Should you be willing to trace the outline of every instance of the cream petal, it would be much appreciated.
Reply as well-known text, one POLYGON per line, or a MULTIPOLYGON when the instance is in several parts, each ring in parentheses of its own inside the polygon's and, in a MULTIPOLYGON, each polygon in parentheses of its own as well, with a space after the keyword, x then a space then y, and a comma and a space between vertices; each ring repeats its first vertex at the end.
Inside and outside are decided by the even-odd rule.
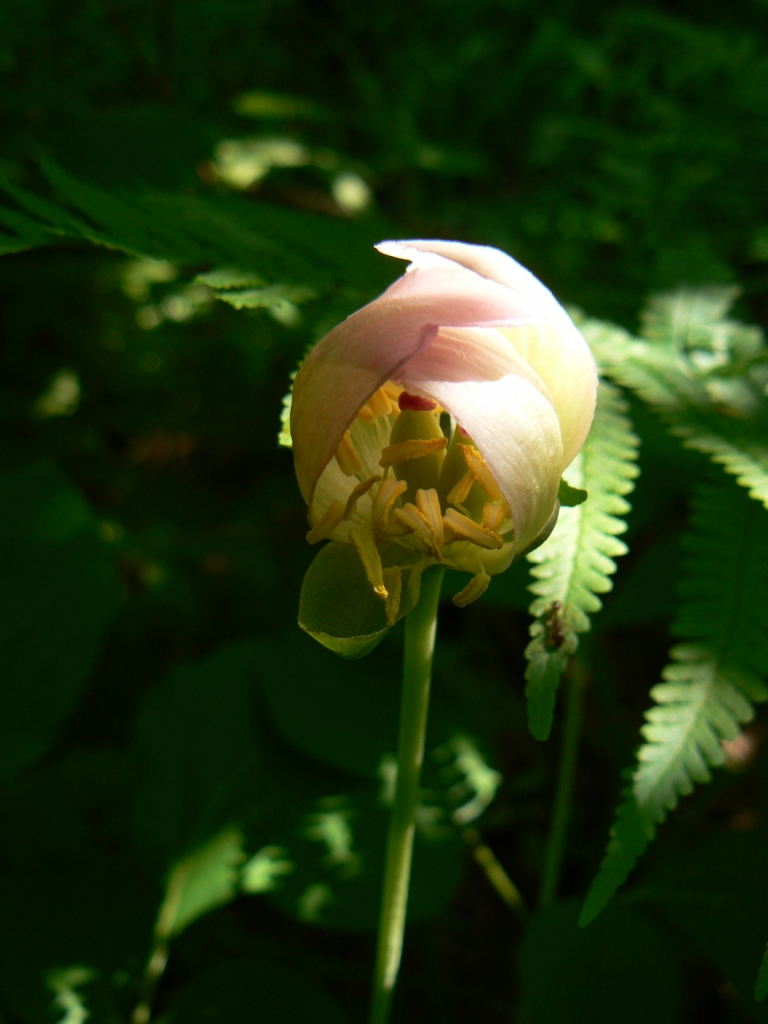
POLYGON ((597 368, 592 354, 582 336, 573 323, 569 320, 555 323, 550 322, 539 325, 529 324, 508 328, 503 331, 521 357, 537 374, 546 386, 560 421, 563 440, 564 470, 583 446, 593 419, 598 385, 597 368))
POLYGON ((477 371, 468 365, 463 375, 455 362, 449 363, 449 372, 445 373, 446 360, 438 341, 404 369, 401 380, 404 386, 431 398, 445 408, 470 435, 486 461, 510 507, 517 537, 517 549, 524 548, 532 542, 552 513, 557 496, 563 460, 563 449, 559 421, 551 402, 530 377, 512 373, 493 379, 477 379, 477 371))
POLYGON ((309 505, 318 477, 332 457, 343 434, 367 399, 387 380, 395 377, 402 366, 435 338, 439 326, 493 325, 525 322, 527 312, 519 297, 497 284, 451 265, 422 269, 399 279, 381 296, 346 319, 317 344, 304 361, 294 383, 291 424, 296 472, 301 492, 309 505))

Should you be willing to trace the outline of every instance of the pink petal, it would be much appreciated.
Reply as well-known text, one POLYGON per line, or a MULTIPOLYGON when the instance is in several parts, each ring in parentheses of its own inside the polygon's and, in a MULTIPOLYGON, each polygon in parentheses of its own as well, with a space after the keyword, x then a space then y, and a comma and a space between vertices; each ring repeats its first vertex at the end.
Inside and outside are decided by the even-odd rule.
POLYGON ((546 385, 561 423, 564 447, 564 468, 571 462, 584 443, 594 414, 597 384, 596 364, 588 346, 566 312, 551 293, 533 274, 507 254, 495 248, 435 240, 410 240, 382 242, 376 248, 386 255, 411 261, 411 269, 426 265, 457 265, 510 288, 525 299, 532 314, 529 323, 505 331, 505 335, 546 385))
POLYGON ((550 517, 556 501, 563 462, 563 450, 559 420, 541 380, 520 359, 513 349, 500 344, 495 331, 465 330, 439 333, 434 342, 405 366, 397 379, 405 387, 432 399, 444 407, 471 436, 487 463, 510 506, 519 549, 530 544, 550 517))
POLYGON ((527 269, 507 254, 493 247, 438 240, 410 240, 405 241, 388 241, 377 244, 375 248, 384 254, 392 257, 411 261, 413 268, 436 265, 437 260, 448 261, 512 289, 537 303, 539 307, 539 315, 547 315, 547 306, 563 310, 547 287, 527 269))
POLYGON ((294 384, 291 424, 297 480, 308 505, 320 474, 334 454, 341 437, 367 399, 434 338, 440 325, 461 326, 523 323, 529 313, 520 298, 498 284, 450 265, 415 271, 397 280, 383 295, 355 313, 329 333, 306 357, 294 384))

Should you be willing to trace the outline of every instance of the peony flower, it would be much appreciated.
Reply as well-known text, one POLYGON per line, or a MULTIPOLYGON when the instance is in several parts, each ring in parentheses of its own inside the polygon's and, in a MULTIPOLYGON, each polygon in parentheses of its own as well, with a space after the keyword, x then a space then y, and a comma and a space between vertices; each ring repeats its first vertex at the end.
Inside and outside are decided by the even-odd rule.
POLYGON ((597 383, 596 365, 584 339, 549 290, 519 263, 497 249, 454 242, 416 240, 384 242, 375 247, 385 255, 409 261, 407 271, 380 296, 333 329, 307 356, 295 380, 291 418, 296 475, 308 509, 310 544, 329 539, 355 545, 374 593, 387 603, 387 622, 398 618, 400 570, 437 563, 470 573, 473 578, 453 600, 463 606, 483 593, 491 577, 548 535, 557 516, 560 476, 584 444, 594 413, 597 383))

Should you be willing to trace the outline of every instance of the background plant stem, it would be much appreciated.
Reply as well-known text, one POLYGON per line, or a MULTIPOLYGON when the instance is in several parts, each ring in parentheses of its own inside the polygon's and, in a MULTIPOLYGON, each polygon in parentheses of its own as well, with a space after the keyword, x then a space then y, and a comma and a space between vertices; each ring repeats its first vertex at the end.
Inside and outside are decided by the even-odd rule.
POLYGON ((566 702, 564 730, 550 832, 548 840, 538 906, 545 908, 554 901, 559 884, 567 837, 582 718, 582 683, 578 663, 573 661, 566 675, 566 702))
POLYGON ((423 758, 439 598, 444 569, 436 566, 423 574, 420 601, 405 620, 405 643, 398 751, 398 775, 388 834, 387 848, 370 1024, 386 1024, 401 959, 406 913, 420 775, 423 758))

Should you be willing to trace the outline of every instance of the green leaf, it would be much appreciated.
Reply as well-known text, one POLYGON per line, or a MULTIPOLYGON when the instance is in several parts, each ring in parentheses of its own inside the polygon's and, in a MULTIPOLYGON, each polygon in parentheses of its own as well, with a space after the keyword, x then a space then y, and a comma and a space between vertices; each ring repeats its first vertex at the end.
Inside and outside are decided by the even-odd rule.
POLYGON ((78 702, 88 682, 121 595, 111 553, 99 535, 98 525, 85 501, 53 464, 41 462, 0 473, 0 640, 3 656, 3 684, 0 688, 0 778, 7 777, 40 757, 48 748, 78 702))
POLYGON ((165 897, 158 915, 156 934, 164 940, 178 934, 199 917, 213 909, 231 901, 236 895, 242 867, 246 858, 241 834, 236 828, 230 828, 223 831, 193 852, 174 864, 167 881, 165 897))
POLYGON ((733 740, 754 714, 752 702, 768 699, 768 644, 761 616, 768 603, 768 513, 735 487, 724 481, 721 485, 703 484, 694 496, 690 530, 685 540, 684 575, 680 588, 683 603, 672 632, 688 641, 671 648, 671 663, 662 671, 663 682, 650 691, 656 704, 646 713, 646 722, 641 731, 644 738, 629 784, 624 792, 603 864, 588 894, 582 914, 584 925, 596 916, 626 878, 671 809, 699 783, 710 781, 711 768, 723 764, 722 740, 733 740))
POLYGON ((68 984, 71 989, 76 978, 71 969, 78 968, 88 973, 88 980, 81 974, 78 994, 95 1020, 114 1021, 125 1019, 121 1008, 126 990, 136 983, 145 959, 155 905, 155 890, 146 884, 135 864, 119 854, 81 850, 76 852, 42 851, 15 868, 5 868, 0 876, 0 1003, 16 1019, 29 1024, 51 1024, 51 1008, 57 994, 68 984))
POLYGON ((767 947, 762 960, 754 992, 754 996, 755 1000, 760 1001, 764 1000, 768 994, 768 947, 767 947))
POLYGON ((294 626, 293 635, 283 635, 280 643, 264 645, 260 657, 265 701, 273 724, 281 736, 304 753, 337 769, 368 779, 377 779, 382 757, 396 748, 401 670, 398 651, 386 646, 363 669, 354 661, 332 658, 308 636, 296 633, 294 626))
POLYGON ((295 1024, 306 1021, 315 1024, 348 1024, 347 1019, 335 1002, 328 994, 296 970, 264 959, 252 959, 220 964, 210 969, 180 991, 168 1009, 158 1020, 158 1024, 241 1024, 247 1021, 263 1021, 272 1024, 295 1024))
POLYGON ((576 1021, 588 1021, 592 1024, 646 1024, 651 1020, 658 1024, 672 1024, 679 1019, 681 988, 672 944, 661 929, 646 915, 633 908, 612 908, 600 922, 586 932, 578 928, 575 903, 557 904, 534 920, 525 935, 520 950, 520 978, 529 1019, 544 1024, 571 1024, 576 1021))
MULTIPOLYGON (((362 779, 375 780, 389 775, 396 749, 400 696, 400 650, 388 645, 366 664, 363 675, 357 662, 333 659, 307 636, 287 636, 262 646, 259 662, 263 677, 263 692, 270 717, 278 733, 305 755, 362 779)), ((457 823, 464 824, 478 817, 494 798, 502 778, 483 755, 485 729, 473 719, 474 703, 462 700, 448 684, 447 673, 467 675, 466 667, 442 670, 438 663, 435 674, 436 682, 431 700, 423 774, 424 798, 449 813, 457 823)))
MULTIPOLYGON (((345 930, 376 930, 380 908, 390 802, 369 785, 345 793, 320 798, 307 807, 287 807, 282 831, 270 831, 270 846, 279 850, 281 863, 293 865, 291 871, 285 870, 264 898, 285 912, 308 924, 345 930)), ((454 897, 464 873, 465 851, 456 831, 436 808, 423 806, 418 816, 408 911, 408 921, 425 920, 445 910, 454 897)))
POLYGON ((161 877, 181 861, 188 871, 215 872, 233 851, 221 836, 231 836, 230 828, 261 795, 258 787, 265 786, 255 688, 259 671, 257 648, 252 643, 225 648, 204 661, 178 666, 149 693, 139 709, 136 750, 138 777, 134 800, 134 830, 142 857, 161 877))
MULTIPOLYGON (((360 557, 351 543, 331 542, 321 549, 307 570, 301 593, 298 625, 325 647, 346 658, 360 658, 372 651, 388 632, 384 601, 375 595, 365 573, 360 557)), ((422 564, 402 569, 402 595, 397 619, 402 618, 418 601, 422 564)), ((382 553, 383 565, 388 565, 385 549, 382 553)))
POLYGON ((685 446, 703 452, 747 489, 750 496, 768 506, 768 349, 758 329, 726 319, 725 314, 736 293, 721 289, 704 292, 684 291, 653 300, 643 322, 647 340, 635 339, 617 327, 590 320, 579 324, 591 344, 604 374, 633 391, 660 414, 674 435, 683 439, 685 446))
POLYGON ((645 873, 641 885, 634 889, 633 896, 643 901, 657 918, 664 918, 682 934, 689 936, 728 982, 735 986, 751 1016, 763 1021, 768 1020, 768 1008, 759 1008, 750 1003, 755 971, 765 939, 765 923, 768 918, 768 880, 765 869, 766 830, 759 826, 748 831, 729 829, 705 836, 700 834, 683 850, 668 852, 645 873))
POLYGON ((627 528, 623 519, 630 507, 624 496, 632 490, 638 471, 636 463, 638 440, 631 427, 625 401, 611 384, 601 383, 595 419, 583 451, 568 472, 578 486, 565 485, 569 491, 578 493, 583 485, 589 493, 588 500, 574 507, 561 509, 557 525, 547 542, 528 556, 535 582, 529 588, 536 596, 530 607, 534 620, 531 626, 531 640, 525 652, 529 662, 526 672, 529 728, 537 739, 547 739, 551 729, 557 688, 568 660, 578 646, 578 634, 590 629, 589 615, 602 608, 598 595, 612 589, 610 576, 616 569, 615 558, 627 552, 626 546, 617 536, 627 528))

